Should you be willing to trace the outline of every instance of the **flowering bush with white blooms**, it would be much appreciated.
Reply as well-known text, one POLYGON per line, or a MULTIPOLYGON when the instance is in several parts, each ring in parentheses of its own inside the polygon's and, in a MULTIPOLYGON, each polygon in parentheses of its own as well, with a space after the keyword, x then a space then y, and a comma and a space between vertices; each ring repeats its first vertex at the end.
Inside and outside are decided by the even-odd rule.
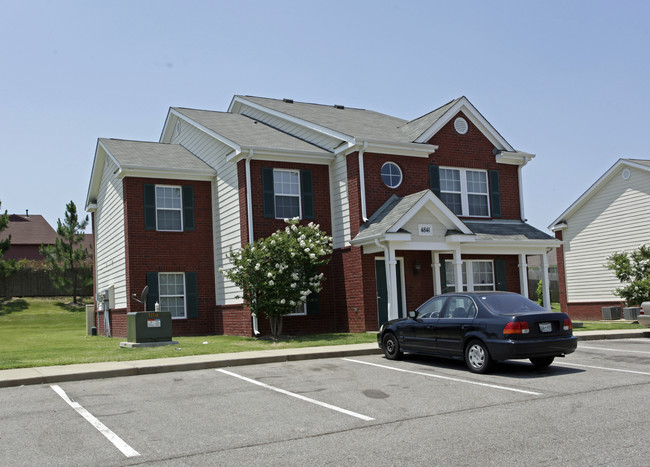
POLYGON ((329 262, 332 251, 331 238, 321 231, 318 224, 299 225, 299 218, 285 219, 287 225, 284 230, 279 230, 269 237, 260 239, 236 251, 230 250, 229 257, 233 268, 226 270, 220 269, 221 273, 243 290, 243 298, 254 314, 267 316, 270 321, 272 334, 275 339, 282 332, 282 316, 295 312, 298 307, 302 307, 308 300, 310 295, 320 292, 325 275, 317 270, 329 262))

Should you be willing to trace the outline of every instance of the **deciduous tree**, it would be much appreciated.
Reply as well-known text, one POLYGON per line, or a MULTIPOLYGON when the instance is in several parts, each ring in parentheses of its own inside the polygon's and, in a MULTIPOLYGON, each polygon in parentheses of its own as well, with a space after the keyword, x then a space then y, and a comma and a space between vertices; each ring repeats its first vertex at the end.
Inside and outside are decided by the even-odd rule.
POLYGON ((623 287, 617 288, 614 293, 624 299, 628 305, 639 305, 645 301, 650 301, 650 247, 643 245, 637 249, 629 253, 625 252, 616 252, 608 257, 606 265, 608 269, 613 270, 616 276, 623 285, 623 287))

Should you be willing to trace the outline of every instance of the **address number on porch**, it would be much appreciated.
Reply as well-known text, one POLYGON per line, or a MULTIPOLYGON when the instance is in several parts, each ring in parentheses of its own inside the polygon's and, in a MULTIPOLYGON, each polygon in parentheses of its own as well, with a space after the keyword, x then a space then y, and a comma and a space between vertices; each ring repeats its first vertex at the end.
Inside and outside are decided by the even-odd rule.
POLYGON ((433 229, 431 224, 420 224, 418 225, 419 235, 422 236, 432 236, 433 234, 433 229))

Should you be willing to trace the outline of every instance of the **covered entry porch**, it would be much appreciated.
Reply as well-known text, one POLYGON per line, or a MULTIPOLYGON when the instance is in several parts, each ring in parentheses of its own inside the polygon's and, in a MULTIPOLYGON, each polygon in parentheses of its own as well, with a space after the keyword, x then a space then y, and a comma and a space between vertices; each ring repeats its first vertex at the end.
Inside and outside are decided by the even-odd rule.
POLYGON ((522 221, 495 219, 461 221, 429 189, 401 198, 393 195, 364 225, 351 244, 363 248, 363 254, 375 255, 375 280, 377 288, 377 305, 379 326, 388 320, 403 317, 408 309, 414 308, 430 296, 453 291, 507 290, 529 296, 528 284, 527 257, 534 255, 541 257, 542 271, 543 301, 545 308, 550 309, 550 300, 547 252, 558 246, 559 241, 522 221), (432 273, 424 273, 424 268, 430 268, 432 273))

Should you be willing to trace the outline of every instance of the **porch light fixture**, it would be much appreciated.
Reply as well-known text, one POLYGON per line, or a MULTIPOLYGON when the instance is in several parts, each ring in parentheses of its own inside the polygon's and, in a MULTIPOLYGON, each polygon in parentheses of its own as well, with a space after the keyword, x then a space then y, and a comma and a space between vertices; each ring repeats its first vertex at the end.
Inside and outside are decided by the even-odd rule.
POLYGON ((414 263, 413 269, 413 273, 414 275, 418 275, 420 271, 421 267, 421 265, 419 261, 417 259, 414 263))

